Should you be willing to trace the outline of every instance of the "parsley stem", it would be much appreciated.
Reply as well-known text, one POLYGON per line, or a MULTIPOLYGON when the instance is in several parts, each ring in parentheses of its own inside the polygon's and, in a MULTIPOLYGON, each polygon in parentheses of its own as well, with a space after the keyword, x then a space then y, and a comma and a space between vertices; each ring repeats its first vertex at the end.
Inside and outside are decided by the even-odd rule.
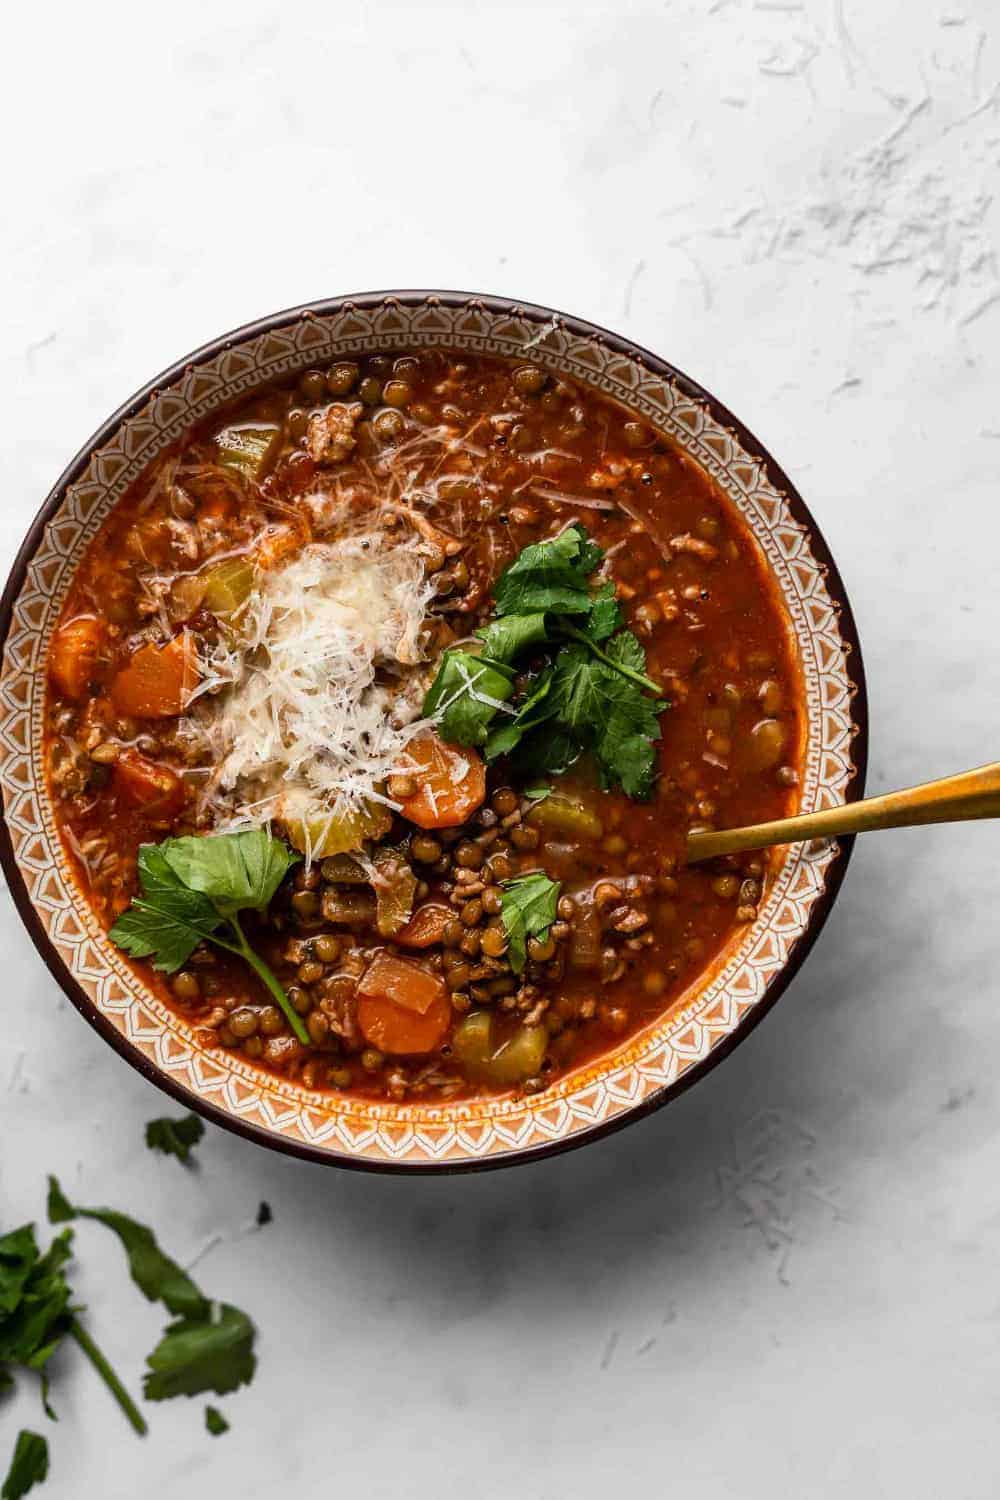
POLYGON ((141 1436, 147 1434, 147 1425, 145 1420, 103 1353, 75 1316, 70 1320, 69 1331, 81 1349, 111 1392, 133 1429, 141 1436))
POLYGON ((284 989, 269 967, 256 953, 247 941, 235 913, 230 913, 227 919, 237 938, 237 943, 230 943, 214 934, 212 940, 222 947, 241 956, 259 977, 277 1002, 289 1022, 295 1035, 303 1045, 311 1045, 309 1036, 302 1019, 294 1009, 284 989))
POLYGON ((558 627, 561 633, 565 634, 587 646, 593 654, 607 666, 645 690, 661 698, 663 689, 649 678, 629 667, 614 660, 584 633, 565 620, 560 620, 558 627))

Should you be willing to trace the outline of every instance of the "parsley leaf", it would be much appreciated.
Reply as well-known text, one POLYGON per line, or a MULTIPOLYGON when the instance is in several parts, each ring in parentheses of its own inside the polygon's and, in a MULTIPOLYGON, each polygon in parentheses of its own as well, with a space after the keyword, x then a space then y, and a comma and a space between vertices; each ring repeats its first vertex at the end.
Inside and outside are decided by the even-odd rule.
POLYGON ((169 1155, 176 1156, 183 1164, 188 1162, 193 1148, 204 1135, 204 1125, 200 1118, 192 1113, 175 1120, 166 1116, 148 1122, 145 1129, 145 1141, 148 1148, 169 1155))
POLYGON ((109 938, 133 957, 142 958, 152 957, 155 968, 171 973, 180 968, 200 942, 211 937, 222 921, 221 915, 203 894, 187 889, 165 861, 161 846, 142 845, 139 852, 138 871, 141 893, 110 929, 109 938))
POLYGON ((133 957, 152 958, 155 967, 170 973, 180 968, 201 941, 208 940, 242 957, 260 978, 283 1011, 300 1043, 310 1043, 305 1026, 274 974, 250 946, 238 921, 240 910, 264 910, 286 874, 301 857, 263 828, 239 833, 175 838, 140 847, 138 865, 141 893, 110 929, 109 938, 133 957), (225 923, 225 934, 217 930, 225 923))
POLYGON ((621 611, 610 579, 592 590, 590 576, 604 558, 601 550, 578 523, 552 539, 526 547, 501 575, 494 593, 497 618, 476 632, 483 647, 480 658, 464 651, 446 651, 423 708, 425 716, 438 718, 445 739, 482 748, 487 761, 511 755, 522 774, 560 774, 586 751, 594 753, 604 786, 620 785, 629 797, 646 798, 652 789, 659 715, 667 706, 656 683, 646 675, 645 651, 633 633, 623 628, 621 611), (521 694, 514 689, 515 658, 547 647, 549 659, 521 694))
POLYGON ((585 633, 590 640, 600 642, 612 635, 620 626, 622 622, 621 610, 616 597, 614 582, 608 581, 600 587, 597 593, 593 596, 590 614, 583 628, 585 633))
MULTIPOLYGON (((649 796, 656 760, 653 745, 660 735, 658 716, 662 703, 643 694, 634 684, 586 653, 584 648, 576 646, 566 648, 557 659, 552 695, 557 720, 593 750, 606 785, 620 784, 627 795, 637 799, 649 796)), ((626 657, 632 654, 627 643, 620 648, 626 657)))
POLYGON ((482 655, 496 663, 511 664, 518 655, 534 646, 542 645, 547 639, 548 633, 546 617, 543 612, 512 614, 494 621, 474 632, 482 643, 482 655))
POLYGON ((465 745, 483 745, 487 739, 489 725, 498 711, 498 705, 506 702, 513 692, 513 675, 501 667, 465 651, 451 650, 445 652, 435 680, 425 698, 422 712, 424 717, 438 717, 443 736, 450 742, 465 745))
POLYGON ((220 1411, 213 1406, 209 1405, 205 1409, 205 1425, 208 1432, 214 1436, 222 1435, 229 1430, 229 1423, 220 1411))
POLYGON ((536 678, 527 698, 522 702, 515 716, 492 730, 486 740, 484 753, 487 761, 493 761, 501 755, 510 754, 530 730, 550 716, 551 711, 548 700, 553 680, 552 667, 547 667, 536 678))
POLYGON ((76 1316, 83 1308, 69 1306, 72 1293, 62 1268, 72 1256, 72 1230, 65 1230, 54 1239, 45 1255, 39 1253, 33 1225, 27 1225, 0 1238, 0 1292, 4 1301, 0 1313, 0 1390, 13 1383, 4 1366, 12 1362, 41 1375, 43 1408, 52 1421, 56 1417, 48 1401, 47 1363, 65 1336, 72 1336, 87 1356, 137 1432, 145 1433, 145 1423, 108 1361, 76 1316))
POLYGON ((32 1489, 35 1484, 45 1480, 48 1474, 49 1460, 47 1440, 43 1436, 23 1428, 18 1435, 10 1465, 0 1493, 1 1500, 18 1500, 32 1489))
POLYGON ((559 615, 588 614, 592 605, 588 579, 604 555, 581 526, 571 526, 555 538, 527 546, 501 575, 494 590, 495 608, 499 616, 520 615, 541 611, 559 615))
POLYGON ((256 1364, 253 1348, 255 1328, 248 1316, 237 1308, 222 1303, 209 1318, 182 1318, 168 1325, 161 1340, 147 1359, 148 1370, 144 1378, 144 1395, 151 1400, 164 1400, 181 1394, 191 1396, 210 1389, 225 1395, 251 1380, 256 1364))
POLYGON ((29 1224, 8 1233, 0 1239, 0 1316, 13 1312, 21 1299, 25 1285, 38 1258, 38 1252, 33 1226, 29 1224))
POLYGON ((120 1212, 105 1208, 93 1209, 77 1207, 66 1199, 55 1177, 49 1176, 48 1211, 50 1222, 57 1223, 80 1217, 90 1218, 103 1224, 118 1236, 126 1252, 130 1274, 149 1301, 162 1301, 171 1313, 195 1318, 207 1316, 210 1304, 198 1287, 182 1268, 161 1250, 151 1230, 120 1212))
POLYGON ((257 1227, 263 1227, 269 1224, 273 1221, 273 1213, 268 1202, 261 1201, 256 1214, 255 1223, 257 1227))
POLYGON ((527 938, 534 937, 544 939, 557 913, 557 906, 561 886, 541 872, 532 872, 501 883, 501 919, 508 941, 508 957, 512 970, 518 974, 523 971, 527 958, 527 938))
POLYGON ((159 846, 163 859, 184 888, 205 895, 221 915, 227 918, 244 909, 263 910, 268 905, 285 875, 300 857, 263 827, 233 834, 202 837, 190 836, 166 840, 159 846))

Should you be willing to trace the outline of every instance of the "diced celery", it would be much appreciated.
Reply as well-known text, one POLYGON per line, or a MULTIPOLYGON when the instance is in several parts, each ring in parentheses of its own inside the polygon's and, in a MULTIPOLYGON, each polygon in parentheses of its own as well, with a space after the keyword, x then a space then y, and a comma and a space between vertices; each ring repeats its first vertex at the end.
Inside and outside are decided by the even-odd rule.
POLYGON ((604 829, 600 818, 581 801, 561 793, 555 793, 534 804, 527 816, 527 822, 547 832, 559 833, 588 840, 597 840, 603 836, 604 829))
POLYGON ((545 1027, 521 1025, 510 1039, 498 1049, 486 1066, 486 1074, 494 1083, 517 1083, 538 1073, 544 1060, 549 1034, 545 1027))
POLYGON ((204 587, 203 601, 207 608, 217 614, 225 614, 233 612, 243 604, 253 588, 254 574, 252 563, 246 557, 229 557, 204 569, 201 575, 204 587))
POLYGON ((308 843, 312 858, 323 858, 360 849, 365 842, 383 837, 391 827, 392 815, 383 805, 372 803, 352 814, 337 816, 318 809, 304 815, 293 813, 285 814, 282 819, 289 840, 296 849, 305 852, 308 843))
POLYGON ((470 1012, 464 1017, 454 1030, 452 1041, 453 1052, 464 1064, 479 1067, 489 1063, 493 1050, 493 1016, 488 1010, 470 1012))
POLYGON ((276 457, 281 444, 282 430, 280 426, 270 423, 246 423, 231 425, 219 433, 216 439, 219 464, 238 470, 254 481, 262 479, 276 457))

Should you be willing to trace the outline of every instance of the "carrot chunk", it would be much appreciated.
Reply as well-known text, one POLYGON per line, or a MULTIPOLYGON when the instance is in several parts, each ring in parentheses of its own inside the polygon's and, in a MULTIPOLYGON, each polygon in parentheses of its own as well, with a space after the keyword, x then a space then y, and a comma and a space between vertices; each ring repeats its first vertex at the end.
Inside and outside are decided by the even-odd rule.
POLYGON ((485 801, 486 786, 485 769, 482 759, 474 749, 447 745, 433 733, 426 733, 412 741, 407 750, 408 765, 400 773, 412 775, 418 783, 418 791, 401 802, 402 815, 418 826, 429 829, 459 826, 485 801))
POLYGON ((95 616, 80 616, 64 624, 54 635, 49 658, 49 670, 53 683, 60 692, 72 700, 81 699, 99 673, 106 640, 105 625, 95 616))
POLYGON ((111 697, 118 712, 131 717, 146 718, 170 717, 181 713, 198 682, 197 658, 193 638, 185 631, 161 648, 151 643, 136 651, 127 666, 117 673, 111 684, 111 697))
POLYGON ((455 916, 454 910, 442 902, 425 902, 416 909, 408 922, 394 936, 395 943, 404 947, 422 949, 441 943, 445 927, 455 916))
POLYGON ((133 751, 125 751, 115 764, 113 776, 114 788, 122 802, 128 806, 140 810, 149 822, 167 822, 180 813, 184 805, 184 788, 182 780, 171 768, 151 761, 133 751))
POLYGON ((358 1024, 367 1041, 381 1051, 394 1054, 419 1054, 435 1050, 446 1037, 451 1021, 451 1008, 446 987, 439 976, 413 962, 395 957, 383 950, 371 963, 358 984, 358 1024))

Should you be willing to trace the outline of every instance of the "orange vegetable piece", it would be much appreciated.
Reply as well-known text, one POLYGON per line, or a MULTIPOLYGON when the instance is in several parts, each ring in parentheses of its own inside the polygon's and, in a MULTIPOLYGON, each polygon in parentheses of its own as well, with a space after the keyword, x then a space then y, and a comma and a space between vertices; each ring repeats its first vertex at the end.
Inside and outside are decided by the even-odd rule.
POLYGON ((150 822, 168 822, 182 811, 185 799, 183 781, 171 768, 149 760, 134 751, 125 751, 114 765, 113 779, 114 789, 121 801, 128 806, 140 810, 150 822))
POLYGON ((106 641, 105 625, 95 616, 79 616, 60 627, 53 638, 49 660, 49 670, 53 683, 62 694, 77 701, 83 697, 99 672, 106 641))
POLYGON ((400 774, 412 775, 419 785, 415 795, 401 801, 402 816, 425 829, 452 827, 464 823, 485 800, 486 788, 485 765, 475 749, 447 745, 433 733, 427 733, 412 741, 406 750, 409 763, 400 774))
POLYGON ((382 950, 371 963, 358 984, 358 1023, 366 1041, 381 1051, 393 1054, 419 1054, 436 1050, 447 1034, 451 1023, 452 1013, 448 993, 441 977, 411 961, 398 958, 382 950))
POLYGON ((118 712, 131 717, 146 718, 168 717, 180 714, 199 681, 197 659, 193 638, 185 631, 162 647, 150 643, 134 653, 128 665, 116 674, 111 685, 111 697, 118 712))
POLYGON ((394 942, 401 946, 418 949, 426 948, 441 943, 445 927, 455 916, 454 910, 445 904, 438 902, 426 902, 415 910, 410 919, 394 936, 394 942))

